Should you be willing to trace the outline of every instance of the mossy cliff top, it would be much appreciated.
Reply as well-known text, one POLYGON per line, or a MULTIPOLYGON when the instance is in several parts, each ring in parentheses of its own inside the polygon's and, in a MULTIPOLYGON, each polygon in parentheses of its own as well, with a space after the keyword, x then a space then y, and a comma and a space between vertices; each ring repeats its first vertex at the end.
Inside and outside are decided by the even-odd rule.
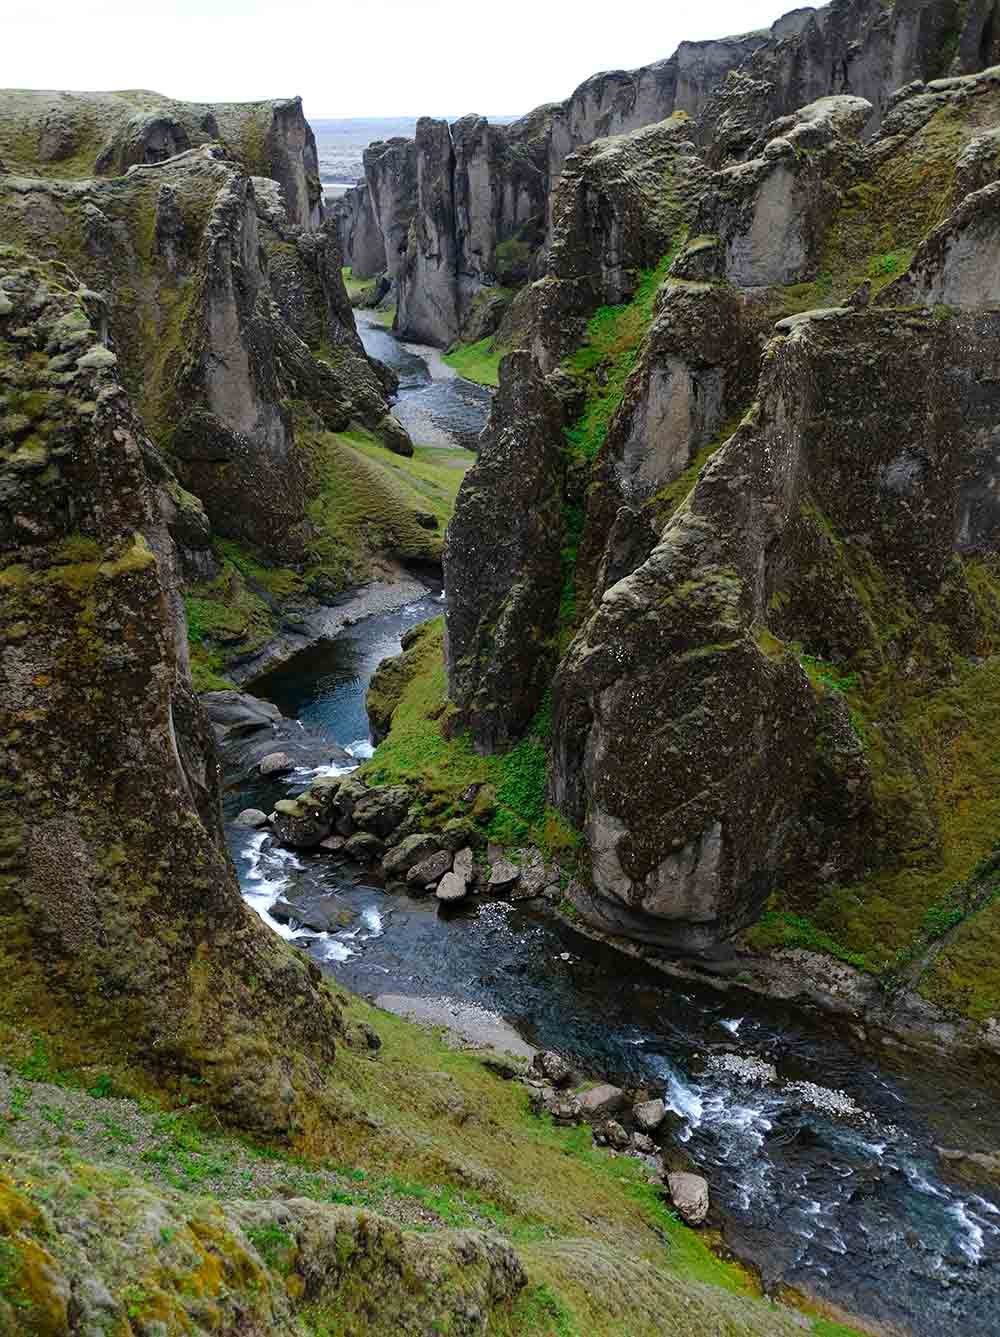
POLYGON ((2 820, 0 904, 4 1034, 35 1028, 77 1059, 93 1048, 167 1086, 197 1078, 218 1108, 268 1131, 288 1130, 312 1116, 340 1026, 338 1008, 313 971, 245 909, 221 840, 216 759, 210 735, 191 690, 173 548, 146 465, 156 457, 121 386, 114 354, 103 341, 104 305, 60 264, 36 262, 6 247, 0 259, 0 353, 4 369, 0 429, 0 484, 5 501, 0 537, 2 820))
POLYGON ((0 158, 6 171, 21 175, 65 179, 122 175, 133 165, 156 162, 205 143, 218 142, 249 174, 276 179, 283 186, 292 221, 306 227, 317 225, 321 216, 321 193, 314 137, 302 113, 301 99, 270 99, 239 104, 184 103, 151 91, 69 92, 34 90, 1 90, 0 95, 0 158))

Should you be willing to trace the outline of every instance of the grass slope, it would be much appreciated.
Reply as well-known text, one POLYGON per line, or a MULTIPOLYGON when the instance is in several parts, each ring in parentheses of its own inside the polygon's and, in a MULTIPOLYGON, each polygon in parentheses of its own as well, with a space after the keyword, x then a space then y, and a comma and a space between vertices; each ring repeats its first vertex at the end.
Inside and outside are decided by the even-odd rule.
POLYGON ((300 569, 271 568, 245 546, 224 539, 214 543, 221 571, 215 579, 190 586, 185 596, 193 675, 198 692, 229 686, 224 667, 231 656, 252 654, 274 635, 279 622, 300 619, 310 597, 330 597, 377 576, 388 562, 439 562, 443 537, 461 481, 473 458, 467 450, 416 447, 412 458, 390 453, 365 429, 358 427, 340 434, 300 431, 299 443, 311 453, 315 487, 309 510, 313 530, 308 563, 300 569))
MULTIPOLYGON (((348 1021, 378 1028, 382 1049, 342 1048, 329 1077, 329 1113, 293 1147, 261 1147, 221 1128, 205 1109, 165 1110, 149 1094, 137 1101, 116 1093, 89 1070, 64 1072, 37 1038, 4 1055, 12 1071, 0 1079, 0 1106, 7 1130, 0 1141, 0 1331, 38 1335, 70 1332, 61 1321, 59 1275, 97 1278, 139 1326, 159 1320, 164 1334, 218 1331, 220 1308, 236 1294, 247 1304, 291 1307, 303 1337, 394 1331, 364 1305, 372 1287, 421 1298, 424 1279, 398 1264, 407 1239, 448 1240, 450 1228, 487 1228, 516 1247, 529 1279, 516 1304, 496 1306, 487 1329, 495 1337, 650 1337, 667 1330, 689 1337, 712 1331, 738 1337, 789 1337, 802 1331, 800 1316, 759 1297, 751 1277, 712 1255, 704 1239, 677 1223, 639 1163, 592 1148, 588 1129, 558 1129, 530 1114, 525 1087, 496 1078, 475 1053, 455 1050, 433 1032, 348 998, 348 1021), (316 1227, 323 1218, 352 1239, 338 1270, 325 1269, 320 1300, 315 1282, 316 1227), (363 1246, 366 1282, 358 1286, 347 1263, 363 1246), (308 1204, 334 1213, 318 1219, 308 1204)), ((816 1319, 814 1332, 837 1332, 816 1319)))
POLYGON ((475 343, 455 345, 443 355, 443 361, 466 379, 495 388, 499 385, 499 365, 507 349, 501 345, 497 345, 491 335, 475 343))

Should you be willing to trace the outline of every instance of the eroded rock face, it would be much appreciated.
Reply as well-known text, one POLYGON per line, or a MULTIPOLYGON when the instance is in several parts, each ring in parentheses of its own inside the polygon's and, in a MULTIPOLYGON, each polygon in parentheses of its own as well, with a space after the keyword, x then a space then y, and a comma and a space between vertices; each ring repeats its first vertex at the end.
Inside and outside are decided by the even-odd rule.
POLYGON ((995 182, 966 196, 952 215, 934 230, 921 245, 906 274, 887 288, 880 297, 880 304, 893 305, 920 303, 931 306, 941 304, 963 308, 977 308, 1000 305, 1000 183, 995 182))
POLYGON ((333 204, 331 213, 336 222, 340 246, 345 264, 351 266, 354 278, 372 278, 386 271, 386 246, 373 206, 371 193, 367 180, 345 192, 342 198, 333 204))
POLYGON ((144 422, 187 491, 198 497, 215 532, 250 541, 280 560, 300 560, 310 532, 306 511, 311 484, 309 457, 297 444, 289 400, 308 406, 316 426, 340 430, 355 416, 375 428, 386 412, 385 393, 358 343, 341 277, 337 244, 330 230, 308 233, 289 222, 286 189, 263 184, 259 200, 251 178, 213 147, 203 147, 151 166, 134 167, 124 179, 63 182, 6 178, 0 190, 0 217, 5 235, 26 245, 43 244, 66 259, 92 286, 110 294, 109 321, 126 382, 144 422), (335 349, 335 362, 316 358, 311 347, 335 349))
POLYGON ((158 163, 196 146, 216 142, 250 174, 278 180, 284 192, 290 220, 303 228, 317 227, 322 219, 322 195, 314 135, 304 117, 300 98, 276 99, 240 104, 187 103, 145 92, 74 93, 33 90, 7 90, 0 94, 0 153, 10 170, 26 176, 41 175, 74 178, 123 175, 131 166, 158 163))
MULTIPOLYGON (((466 117, 451 127, 453 169, 449 205, 439 187, 419 192, 415 162, 422 149, 412 140, 391 141, 393 162, 407 161, 406 171, 393 170, 392 208, 382 209, 385 145, 366 164, 367 182, 392 277, 398 273, 411 219, 417 242, 407 281, 414 326, 435 333, 434 342, 448 343, 460 334, 474 294, 493 281, 517 286, 542 273, 541 255, 557 237, 556 190, 570 162, 583 145, 632 133, 681 113, 690 118, 689 136, 715 166, 755 157, 761 133, 775 120, 830 96, 848 96, 868 103, 858 128, 867 137, 877 131, 897 89, 905 85, 984 69, 1000 59, 1000 25, 994 0, 965 5, 956 0, 910 0, 887 7, 881 0, 834 0, 829 6, 793 9, 764 31, 717 40, 683 42, 673 56, 632 71, 610 71, 587 78, 567 100, 538 108, 511 126, 491 126, 480 117, 466 117), (442 265, 449 275, 447 302, 442 298, 442 265), (507 260, 516 253, 527 264, 511 269, 507 260)), ((747 287, 761 282, 762 251, 769 251, 772 269, 786 253, 785 269, 802 268, 817 218, 801 215, 797 198, 809 164, 774 161, 754 179, 759 227, 751 243, 747 287), (803 216, 804 236, 788 228, 803 216)), ((379 251, 368 230, 365 196, 361 192, 343 204, 342 236, 358 237, 358 255, 379 251)))
POLYGON ((991 494, 997 467, 992 432, 1000 402, 995 392, 1000 326, 992 313, 946 319, 870 313, 791 318, 765 356, 758 410, 717 454, 645 563, 606 592, 559 667, 555 692, 553 797, 587 832, 593 858, 594 899, 583 907, 596 923, 681 950, 699 950, 751 919, 772 886, 820 876, 849 881, 870 858, 873 812, 870 769, 841 697, 834 693, 818 697, 786 642, 795 641, 820 658, 887 655, 866 591, 889 579, 896 599, 936 609, 956 648, 968 654, 982 628, 957 555, 994 550, 999 515, 991 494), (972 401, 966 393, 970 375, 982 389, 972 401))
POLYGON ((552 242, 547 277, 532 290, 536 308, 532 347, 539 364, 548 372, 579 341, 585 320, 599 304, 617 305, 631 298, 641 271, 654 268, 666 256, 696 203, 708 174, 689 140, 688 118, 679 114, 660 124, 590 145, 568 158, 554 198, 552 242))
POLYGON ((865 99, 842 96, 824 98, 769 126, 758 157, 717 173, 698 213, 697 232, 717 236, 723 276, 742 289, 754 289, 794 283, 814 275, 832 205, 836 200, 837 179, 846 176, 853 148, 873 109, 865 99))
POLYGON ((526 352, 509 354, 502 364, 498 402, 481 442, 478 460, 463 481, 445 543, 447 641, 446 658, 450 695, 480 750, 489 753, 521 736, 541 703, 555 660, 554 636, 562 583, 561 560, 564 463, 559 405, 526 352))
POLYGON ((108 1037, 132 1064, 153 1068, 162 1081, 187 1073, 204 1079, 207 1099, 248 1126, 273 1135, 293 1129, 322 1086, 321 1067, 332 1061, 341 1021, 331 995, 316 985, 306 962, 273 937, 243 905, 221 835, 217 762, 210 732, 191 689, 174 550, 144 461, 148 443, 122 384, 116 356, 105 342, 106 314, 96 294, 80 289, 59 262, 39 263, 8 247, 0 259, 0 345, 3 349, 0 439, 0 555, 2 791, 4 948, 19 960, 10 1007, 50 1021, 57 1043, 60 1033, 108 1037))

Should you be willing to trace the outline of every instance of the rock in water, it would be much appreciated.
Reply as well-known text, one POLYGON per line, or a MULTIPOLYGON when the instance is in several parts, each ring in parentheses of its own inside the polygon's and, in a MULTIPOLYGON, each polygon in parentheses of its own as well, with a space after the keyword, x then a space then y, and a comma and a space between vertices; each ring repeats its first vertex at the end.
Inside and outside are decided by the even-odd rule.
POLYGON ((241 811, 234 820, 233 825, 244 828, 257 828, 268 824, 268 815, 259 809, 249 808, 241 811))
POLYGON ((469 883, 473 881, 476 871, 474 851, 467 846, 458 851, 454 857, 453 868, 455 873, 469 883))
POLYGON ((259 763, 259 771, 262 777, 267 777, 290 773, 294 768, 295 764, 292 758, 285 752, 274 752, 266 755, 259 763))
POLYGON ((667 1182, 672 1201, 680 1216, 688 1225, 695 1226, 703 1224, 707 1217, 709 1209, 709 1190, 707 1181, 700 1175, 687 1172, 673 1172, 667 1175, 667 1182))
POLYGON ((437 887, 435 895, 440 902, 451 903, 464 899, 467 893, 467 884, 464 878, 454 872, 448 872, 441 879, 437 887))
POLYGON ((519 881, 521 874, 520 868, 509 860, 505 859, 499 859, 492 865, 489 877, 488 884, 491 890, 497 892, 504 892, 515 886, 519 881))
POLYGON ((428 857, 438 852, 440 848, 440 841, 434 836, 417 833, 406 837, 401 842, 386 853, 382 864, 388 877, 404 877, 412 867, 428 857))
POLYGON ((625 1103, 624 1092, 619 1088, 610 1084, 600 1084, 580 1094, 579 1099, 582 1112, 586 1118, 592 1119, 614 1113, 622 1109, 625 1103))
POLYGON ((452 867, 452 854, 446 850, 442 850, 431 855, 412 867, 407 874, 406 882, 421 887, 425 887, 438 882, 452 867))
POLYGON ((634 1118, 639 1128, 647 1133, 655 1131, 662 1124, 666 1114, 666 1108, 663 1099, 652 1099, 635 1105, 633 1111, 634 1118))

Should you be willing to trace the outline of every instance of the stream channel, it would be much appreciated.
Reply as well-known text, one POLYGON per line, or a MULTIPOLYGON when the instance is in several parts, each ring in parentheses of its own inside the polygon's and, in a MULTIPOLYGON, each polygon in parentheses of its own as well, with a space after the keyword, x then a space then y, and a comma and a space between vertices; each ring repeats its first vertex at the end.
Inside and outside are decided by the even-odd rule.
MULTIPOLYGON (((246 900, 276 932, 295 940, 347 987, 365 996, 401 995, 504 1018, 529 1044, 565 1052, 588 1073, 661 1094, 673 1113, 677 1134, 708 1178, 730 1248, 759 1267, 766 1285, 793 1285, 897 1332, 942 1337, 1000 1333, 1000 1193, 988 1185, 960 1184, 944 1179, 934 1145, 1000 1149, 1000 1107, 970 1074, 885 1050, 876 1058, 835 1021, 817 1012, 677 982, 573 931, 540 902, 514 904, 478 895, 458 912, 439 913, 435 900, 387 894, 364 871, 330 855, 281 850, 265 832, 234 829, 231 819, 245 806, 268 807, 332 768, 234 785, 224 795, 228 835, 246 900), (305 934, 273 920, 266 911, 279 897, 302 902, 334 891, 358 916, 338 932, 305 934)), ((252 690, 361 757, 370 753, 363 694, 379 660, 397 652, 405 629, 441 612, 440 594, 430 590, 424 599, 357 624, 333 641, 314 646, 251 685, 252 690)), ((471 444, 488 414, 489 392, 450 374, 435 351, 404 345, 360 311, 359 330, 368 351, 393 365, 402 378, 395 412, 420 442, 440 445, 471 444)))

